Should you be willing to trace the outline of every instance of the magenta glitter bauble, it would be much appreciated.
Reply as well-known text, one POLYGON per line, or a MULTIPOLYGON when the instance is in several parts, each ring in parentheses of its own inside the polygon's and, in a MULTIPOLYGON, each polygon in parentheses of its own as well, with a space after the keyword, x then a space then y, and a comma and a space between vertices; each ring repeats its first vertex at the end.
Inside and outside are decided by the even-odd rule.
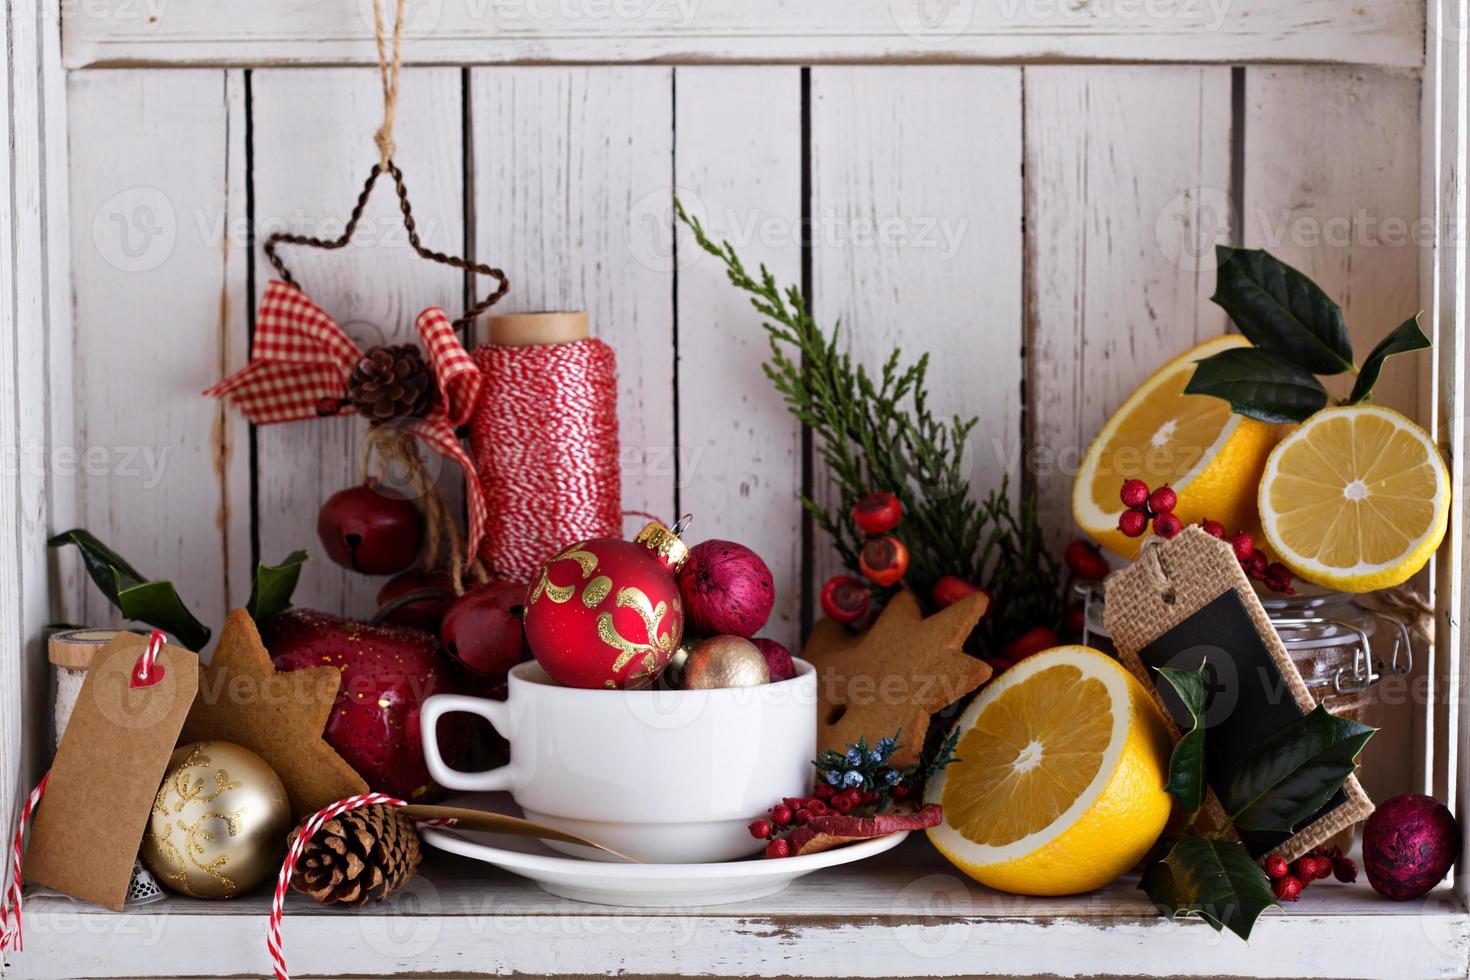
POLYGON ((1364 866, 1370 885, 1386 898, 1408 900, 1422 897, 1442 881, 1455 862, 1460 848, 1460 831, 1454 816, 1444 804, 1430 796, 1415 794, 1394 796, 1378 806, 1365 825, 1363 835, 1364 866))

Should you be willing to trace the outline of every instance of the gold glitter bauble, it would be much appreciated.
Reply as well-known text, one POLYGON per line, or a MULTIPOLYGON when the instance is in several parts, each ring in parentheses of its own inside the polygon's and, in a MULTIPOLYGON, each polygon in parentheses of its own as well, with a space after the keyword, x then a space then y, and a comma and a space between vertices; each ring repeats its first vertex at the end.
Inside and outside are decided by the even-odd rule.
POLYGON ((684 663, 682 673, 682 688, 690 690, 758 686, 769 682, 769 671, 764 657, 756 646, 748 640, 737 636, 726 635, 713 637, 699 641, 684 663))
POLYGON ((156 797, 140 853, 144 864, 163 885, 195 898, 229 898, 246 891, 279 869, 292 819, 287 793, 278 775, 260 756, 238 745, 220 740, 187 743, 175 749, 156 797))

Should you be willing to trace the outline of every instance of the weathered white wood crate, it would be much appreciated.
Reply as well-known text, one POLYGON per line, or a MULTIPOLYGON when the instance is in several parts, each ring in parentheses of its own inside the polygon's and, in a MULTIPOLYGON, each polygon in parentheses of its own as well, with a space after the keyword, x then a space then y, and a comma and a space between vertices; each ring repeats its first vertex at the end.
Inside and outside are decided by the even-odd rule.
MULTIPOLYGON (((804 287, 821 321, 842 320, 854 354, 932 350, 936 408, 982 417, 970 449, 977 491, 1009 478, 1036 494, 1058 543, 1070 536, 1069 473, 1107 412, 1163 358, 1225 327, 1209 300, 1214 241, 1261 246, 1305 269, 1342 301, 1355 338, 1374 338, 1414 307, 1426 308, 1438 355, 1388 365, 1381 396, 1433 427, 1464 486, 1466 67, 1466 0, 1090 0, 889 0, 419 0, 411 4, 397 145, 426 242, 503 266, 514 284, 502 310, 584 308, 619 355, 626 507, 665 514, 695 511, 705 531, 743 539, 773 565, 780 595, 775 634, 792 643, 833 560, 818 539, 804 545, 797 491, 823 487, 823 473, 759 371, 766 344, 755 317, 713 263, 677 234, 670 207, 676 191, 751 260, 804 287)), ((45 764, 48 687, 41 628, 49 621, 108 622, 112 616, 70 557, 45 554, 46 532, 84 524, 154 575, 174 577, 206 623, 245 599, 252 564, 312 543, 316 504, 352 479, 359 429, 349 420, 254 430, 198 393, 246 359, 253 301, 271 273, 258 247, 277 228, 335 235, 371 162, 378 112, 369 0, 13 0, 6 8, 0 259, 0 613, 0 814, 45 764)), ((617 913, 554 901, 515 879, 448 864, 414 901, 352 917, 296 906, 287 926, 288 952, 301 975, 562 972, 811 975, 1028 974, 1465 976, 1470 967, 1466 882, 1406 908, 1339 891, 1267 919, 1249 948, 1200 925, 1158 922, 1126 885, 1070 901, 1017 900, 972 886, 920 846, 882 864, 814 877, 760 907, 665 915, 617 913)), ((124 918, 33 902, 28 953, 4 964, 14 976, 232 975, 266 970, 262 900, 213 906, 176 901, 124 918), (215 967, 200 965, 199 942, 219 952, 215 967)), ((1441 642, 1383 714, 1365 769, 1375 794, 1429 788, 1470 814, 1460 713, 1467 548, 1458 498, 1449 542, 1433 575, 1441 642)), ((362 339, 406 335, 424 305, 464 306, 462 277, 411 257, 387 193, 378 197, 354 249, 287 257, 310 293, 362 339)), ((376 585, 317 561, 303 580, 302 602, 364 615, 376 585)))

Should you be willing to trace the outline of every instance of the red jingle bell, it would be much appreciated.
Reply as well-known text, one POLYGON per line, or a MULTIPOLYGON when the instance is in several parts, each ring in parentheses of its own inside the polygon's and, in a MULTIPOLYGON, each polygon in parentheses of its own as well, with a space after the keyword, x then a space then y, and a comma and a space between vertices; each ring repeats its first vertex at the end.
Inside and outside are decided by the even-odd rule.
POLYGON ((676 532, 656 520, 645 526, 634 541, 605 537, 572 545, 551 558, 533 578, 524 618, 526 641, 539 664, 558 684, 580 688, 632 689, 647 686, 663 671, 682 639, 684 614, 675 574, 689 554, 676 532))

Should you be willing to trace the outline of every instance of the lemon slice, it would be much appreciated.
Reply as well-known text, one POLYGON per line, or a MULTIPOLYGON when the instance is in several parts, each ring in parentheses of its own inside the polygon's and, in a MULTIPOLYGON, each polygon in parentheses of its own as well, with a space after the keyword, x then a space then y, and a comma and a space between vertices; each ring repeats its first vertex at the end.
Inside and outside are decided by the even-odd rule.
POLYGON ((1136 557, 1143 539, 1124 536, 1116 527, 1123 508, 1118 494, 1125 479, 1140 478, 1153 488, 1170 483, 1180 497, 1176 513, 1185 526, 1209 518, 1222 522, 1229 531, 1256 526, 1255 501, 1259 477, 1278 434, 1276 427, 1232 413, 1228 401, 1209 396, 1183 394, 1198 361, 1222 351, 1251 345, 1243 336, 1225 334, 1176 357, 1146 380, 1105 423, 1080 465, 1073 487, 1073 515, 1079 526, 1102 545, 1130 560, 1136 557))
POLYGON ((1114 660, 1093 648, 1066 645, 1029 657, 986 686, 958 720, 957 760, 930 779, 924 801, 943 804, 943 823, 927 831, 933 843, 956 866, 984 885, 1014 893, 1032 895, 1071 895, 1101 887, 1135 866, 1159 837, 1171 812, 1171 799, 1164 789, 1172 744, 1161 713, 1145 688, 1114 660))
POLYGON ((1430 435, 1401 414, 1375 404, 1328 408, 1311 416, 1271 452, 1260 488, 1259 504, 1263 531, 1274 554, 1300 578, 1324 586, 1353 593, 1399 585, 1419 571, 1438 547, 1446 531, 1450 499, 1449 474, 1430 435))

